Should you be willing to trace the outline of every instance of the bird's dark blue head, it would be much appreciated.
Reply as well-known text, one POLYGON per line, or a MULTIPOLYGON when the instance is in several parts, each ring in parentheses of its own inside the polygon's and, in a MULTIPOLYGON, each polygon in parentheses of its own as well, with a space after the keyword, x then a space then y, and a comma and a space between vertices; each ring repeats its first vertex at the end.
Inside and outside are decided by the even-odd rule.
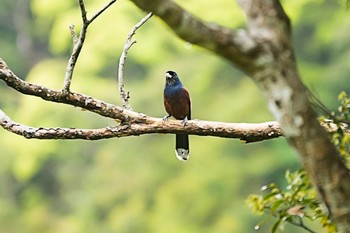
POLYGON ((177 74, 175 73, 177 72, 171 71, 167 71, 166 74, 166 86, 173 86, 182 85, 182 84, 177 74))

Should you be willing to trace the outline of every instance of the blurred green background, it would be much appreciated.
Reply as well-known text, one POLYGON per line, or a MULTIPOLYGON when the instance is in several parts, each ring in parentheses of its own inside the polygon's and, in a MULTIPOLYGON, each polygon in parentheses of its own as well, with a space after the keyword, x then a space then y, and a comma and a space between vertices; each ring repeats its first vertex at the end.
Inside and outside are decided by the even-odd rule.
MULTIPOLYGON (((146 232, 157 233, 254 232, 254 227, 263 218, 253 215, 244 202, 249 193, 258 193, 261 186, 272 181, 283 185, 285 169, 293 170, 299 167, 298 158, 283 138, 247 145, 236 140, 190 136, 191 158, 186 164, 177 160, 174 153, 174 135, 150 135, 97 141, 29 140, 0 129, 0 233, 49 233, 104 232, 133 233, 146 232)), ((251 80, 227 62, 211 53, 178 39, 158 17, 152 17, 136 34, 137 43, 129 52, 125 69, 125 84, 131 95, 130 103, 135 110, 154 117, 163 117, 165 113, 162 101, 165 71, 171 69, 176 71, 191 94, 193 105, 192 116, 196 119, 231 122, 260 122, 274 120, 260 92, 251 80)), ((72 47, 69 25, 74 24, 78 30, 81 24, 80 12, 76 1, 32 0, 0 0, 0 55, 17 75, 26 80, 56 89, 62 88, 66 64, 72 47)), ((292 21, 295 47, 301 75, 306 84, 333 110, 337 104, 337 95, 340 90, 349 91, 348 81, 350 53, 350 14, 340 2, 335 0, 285 0, 283 4, 292 21)), ((119 0, 90 26, 86 42, 74 73, 72 90, 93 96, 104 101, 120 105, 117 89, 117 65, 126 37, 130 30, 146 13, 142 12, 129 1, 119 0)), ((60 127, 93 128, 117 124, 113 121, 70 106, 46 102, 38 98, 21 95, 0 82, 0 107, 15 121, 36 127, 60 127)), ((235 1, 223 0, 211 1, 179 0, 178 3, 200 18, 234 28, 244 26, 244 16, 235 1)), ((88 18, 108 1, 86 0, 88 18)), ((258 232, 270 232, 272 219, 268 219, 258 232)), ((296 232, 296 228, 287 225, 285 232, 296 232)), ((310 223, 317 232, 322 232, 316 224, 310 223)))

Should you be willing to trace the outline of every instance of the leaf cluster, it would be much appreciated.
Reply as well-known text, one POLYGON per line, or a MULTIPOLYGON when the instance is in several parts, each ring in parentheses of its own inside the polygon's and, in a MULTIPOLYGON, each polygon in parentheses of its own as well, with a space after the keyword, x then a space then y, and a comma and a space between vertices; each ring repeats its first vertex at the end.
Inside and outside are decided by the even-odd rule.
MULTIPOLYGON (((323 229, 328 233, 332 233, 337 232, 335 225, 323 209, 317 197, 316 191, 310 182, 309 178, 305 170, 301 169, 294 172, 286 171, 285 176, 287 184, 284 190, 279 187, 274 183, 262 186, 260 195, 250 195, 246 201, 250 208, 256 213, 262 215, 271 216, 277 219, 270 232, 275 232, 279 229, 283 229, 287 222, 302 228, 308 232, 314 232, 304 224, 305 220, 310 221, 314 221, 318 220, 323 229)), ((320 117, 320 122, 330 128, 330 138, 339 151, 345 161, 349 165, 350 157, 350 135, 348 130, 348 126, 350 122, 350 98, 345 92, 341 92, 338 96, 339 104, 337 111, 333 112, 329 111, 330 115, 320 117)), ((259 229, 263 222, 257 225, 255 229, 259 229)))
MULTIPOLYGON (((257 214, 270 216, 276 219, 271 231, 273 233, 279 229, 283 230, 287 222, 288 223, 302 228, 308 232, 315 232, 307 227, 304 222, 307 221, 314 221, 319 220, 322 225, 327 231, 329 233, 336 232, 334 224, 329 219, 322 209, 320 203, 317 198, 316 192, 310 183, 307 173, 302 169, 301 169, 294 172, 286 171, 285 177, 287 185, 284 191, 274 183, 268 184, 261 187, 262 195, 250 195, 246 201, 249 207, 257 214)), ((255 229, 259 229, 261 225, 266 221, 264 220, 255 227, 255 229)))
POLYGON ((338 99, 340 103, 339 108, 338 106, 337 112, 331 112, 329 119, 321 118, 321 121, 326 122, 329 126, 334 128, 334 130, 330 132, 330 136, 334 144, 337 148, 340 153, 347 162, 350 158, 350 136, 348 128, 350 121, 350 99, 347 94, 343 91, 338 95, 338 99))

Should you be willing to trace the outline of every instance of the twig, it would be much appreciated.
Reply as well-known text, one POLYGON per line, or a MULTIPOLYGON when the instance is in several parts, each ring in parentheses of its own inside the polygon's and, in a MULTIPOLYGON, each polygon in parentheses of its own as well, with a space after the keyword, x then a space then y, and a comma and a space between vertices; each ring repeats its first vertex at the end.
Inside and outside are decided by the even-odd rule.
POLYGON ((69 59, 66 70, 62 92, 64 95, 68 95, 70 91, 70 87, 74 69, 78 58, 84 43, 86 36, 88 26, 100 15, 109 7, 114 3, 117 1, 115 0, 111 1, 94 15, 91 19, 87 19, 86 13, 87 14, 83 0, 79 0, 79 4, 81 12, 83 24, 78 38, 74 30, 74 26, 72 25, 69 27, 72 35, 73 41, 73 48, 72 53, 69 59))
POLYGON ((73 42, 73 46, 74 45, 78 43, 78 38, 75 31, 75 26, 74 25, 70 25, 69 27, 69 31, 70 30, 73 42))
POLYGON ((94 15, 93 15, 89 21, 90 24, 92 21, 93 21, 100 15, 108 8, 118 0, 112 0, 107 4, 100 10, 94 15))
POLYGON ((151 11, 150 13, 140 20, 132 29, 128 35, 119 61, 118 72, 118 87, 123 107, 130 110, 132 109, 128 101, 129 97, 130 99, 129 92, 124 90, 124 66, 128 51, 131 47, 132 45, 136 43, 136 40, 131 40, 137 29, 141 27, 148 19, 152 17, 153 13, 151 11))
POLYGON ((83 24, 89 24, 88 20, 86 14, 87 16, 87 12, 85 8, 84 0, 77 0, 79 1, 80 11, 81 9, 81 14, 83 22, 83 24))
POLYGON ((298 216, 299 222, 291 221, 287 221, 290 223, 294 225, 302 228, 306 231, 312 233, 317 233, 305 225, 304 224, 303 220, 299 217, 298 216))

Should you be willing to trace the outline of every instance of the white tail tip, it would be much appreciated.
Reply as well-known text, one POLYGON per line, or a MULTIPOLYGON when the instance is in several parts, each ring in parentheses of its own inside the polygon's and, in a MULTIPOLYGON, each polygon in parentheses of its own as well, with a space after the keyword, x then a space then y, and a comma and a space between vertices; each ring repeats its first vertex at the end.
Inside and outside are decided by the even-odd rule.
POLYGON ((179 160, 183 161, 187 161, 189 157, 189 150, 181 148, 175 150, 176 156, 179 160))

